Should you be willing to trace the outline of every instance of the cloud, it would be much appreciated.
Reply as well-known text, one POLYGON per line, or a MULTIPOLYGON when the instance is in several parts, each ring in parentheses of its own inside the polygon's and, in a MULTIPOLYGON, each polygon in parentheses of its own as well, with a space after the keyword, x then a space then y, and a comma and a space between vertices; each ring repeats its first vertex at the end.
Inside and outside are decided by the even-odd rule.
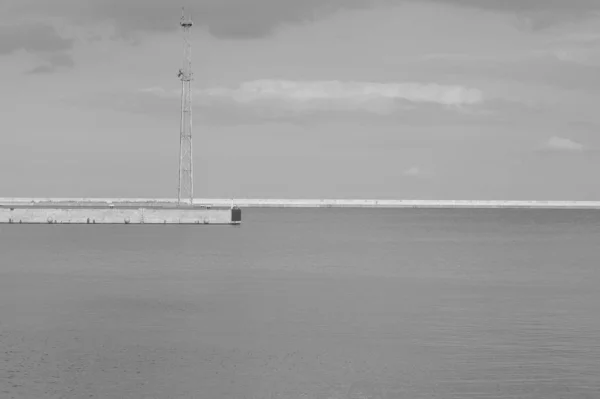
POLYGON ((432 2, 475 8, 493 11, 510 13, 525 18, 523 25, 535 30, 582 18, 598 17, 597 12, 600 12, 600 3, 596 0, 428 0, 432 2))
POLYGON ((10 54, 19 50, 24 50, 31 53, 49 53, 70 50, 73 45, 73 40, 62 38, 51 25, 39 24, 23 24, 21 25, 0 25, 0 55, 10 54))
MULTIPOLYGON (((415 123, 435 116, 436 120, 443 120, 447 122, 450 117, 444 114, 454 114, 453 118, 462 120, 472 118, 467 111, 483 103, 483 95, 481 91, 461 86, 447 86, 435 84, 326 81, 255 80, 243 83, 236 87, 216 87, 194 91, 194 103, 199 107, 203 120, 210 120, 216 123, 226 120, 248 123, 261 123, 279 121, 303 125, 320 123, 326 121, 343 121, 347 123, 396 123, 395 119, 401 116, 406 119, 402 123, 409 123, 408 118, 415 123)), ((175 92, 169 94, 153 91, 164 99, 166 95, 175 97, 175 92)))
MULTIPOLYGON (((308 23, 322 19, 344 10, 371 8, 380 6, 397 7, 407 4, 422 4, 424 0, 197 0, 175 4, 170 0, 12 0, 11 13, 17 15, 65 18, 77 25, 87 26, 94 23, 110 23, 115 27, 119 36, 128 38, 139 32, 165 32, 177 29, 180 15, 179 5, 185 5, 187 10, 192 14, 196 26, 206 29, 215 37, 226 39, 246 39, 259 38, 271 35, 287 25, 308 23)), ((584 16, 593 16, 595 11, 600 11, 600 2, 596 0, 426 0, 434 3, 513 13, 530 21, 533 28, 542 27, 584 16)))
POLYGON ((34 68, 27 73, 30 74, 45 74, 57 72, 59 68, 63 67, 67 68, 71 68, 74 66, 74 62, 70 55, 64 52, 55 53, 45 54, 40 57, 45 63, 34 68))
MULTIPOLYGON (((342 9, 366 7, 379 3, 387 2, 388 0, 208 0, 196 0, 182 3, 191 14, 196 25, 205 28, 216 37, 230 39, 258 38, 270 35, 283 25, 310 22, 335 13, 342 9)), ((171 31, 177 29, 180 15, 180 3, 174 3, 170 0, 74 0, 19 0, 19 6, 13 6, 14 13, 41 14, 68 18, 75 23, 90 22, 112 22, 121 36, 127 37, 133 33, 141 31, 171 31)))
POLYGON ((65 67, 74 67, 74 62, 71 56, 65 52, 58 52, 49 54, 44 57, 47 62, 54 66, 65 67))
POLYGON ((600 5, 597 0, 506 0, 502 1, 494 0, 429 0, 435 2, 480 8, 506 11, 517 12, 537 11, 540 12, 548 11, 573 12, 586 12, 600 10, 600 5))
POLYGON ((412 177, 416 177, 422 174, 422 172, 419 167, 415 166, 412 166, 404 171, 403 174, 406 176, 412 177))
MULTIPOLYGON (((529 115, 533 110, 525 104, 496 99, 486 100, 480 90, 457 85, 422 84, 418 83, 377 83, 333 81, 297 81, 263 80, 243 83, 236 87, 193 88, 194 119, 197 123, 215 125, 261 124, 273 122, 281 122, 304 126, 333 122, 345 124, 421 126, 484 126, 511 123, 522 115, 529 115)), ((158 117, 172 116, 176 118, 180 110, 180 88, 174 86, 167 88, 157 86, 131 91, 98 93, 81 98, 64 99, 71 105, 106 108, 122 112, 150 115, 158 117)))
POLYGON ((205 97, 232 101, 238 104, 281 107, 299 112, 306 112, 325 109, 338 110, 360 110, 371 113, 384 114, 393 112, 399 108, 408 107, 412 104, 431 103, 446 106, 472 106, 483 102, 483 94, 480 90, 456 85, 423 84, 411 82, 405 83, 346 82, 340 81, 299 81, 277 80, 258 80, 243 83, 236 88, 212 88, 199 91, 205 97))
MULTIPOLYGON (((380 118, 410 111, 417 120, 435 113, 439 118, 442 110, 453 111, 468 118, 480 113, 472 107, 483 105, 484 100, 483 93, 477 89, 454 85, 424 84, 411 82, 407 83, 392 83, 321 81, 257 80, 243 83, 234 88, 218 87, 203 89, 194 89, 193 98, 194 105, 199 107, 203 116, 214 121, 220 117, 233 120, 233 115, 244 120, 254 119, 261 122, 272 120, 299 120, 310 115, 311 119, 347 117, 354 115, 365 117, 380 118)), ((147 107, 167 109, 179 104, 180 93, 179 89, 167 90, 161 87, 150 87, 141 90, 134 96, 119 96, 119 104, 126 105, 127 109, 139 112, 147 107)), ((448 119, 441 118, 445 123, 448 119)))
MULTIPOLYGON (((600 88, 600 55, 588 50, 578 50, 563 48, 552 48, 540 50, 532 50, 528 53, 501 57, 446 55, 441 54, 422 57, 416 61, 413 70, 426 74, 441 76, 445 74, 461 79, 467 79, 475 77, 489 81, 495 81, 514 82, 540 85, 562 89, 589 91, 594 91, 600 88)), ((516 95, 522 90, 513 90, 516 95)), ((557 99, 546 99, 553 101, 557 99)))
POLYGON ((33 69, 30 73, 47 73, 55 71, 57 67, 72 67, 74 63, 68 52, 73 46, 73 40, 61 37, 52 26, 43 24, 23 24, 19 25, 0 25, 0 55, 8 55, 22 50, 26 52, 34 55, 46 63, 33 69))
POLYGON ((42 74, 48 74, 53 73, 56 71, 56 67, 55 67, 51 65, 42 65, 35 67, 29 71, 28 70, 28 74, 35 74, 33 75, 42 74))
POLYGON ((570 139, 554 136, 549 139, 543 146, 543 149, 550 151, 580 152, 584 150, 584 146, 581 144, 570 139))
POLYGON ((434 176, 434 172, 430 170, 425 170, 418 166, 414 165, 406 169, 402 172, 402 175, 408 178, 417 179, 428 179, 433 177, 434 176))

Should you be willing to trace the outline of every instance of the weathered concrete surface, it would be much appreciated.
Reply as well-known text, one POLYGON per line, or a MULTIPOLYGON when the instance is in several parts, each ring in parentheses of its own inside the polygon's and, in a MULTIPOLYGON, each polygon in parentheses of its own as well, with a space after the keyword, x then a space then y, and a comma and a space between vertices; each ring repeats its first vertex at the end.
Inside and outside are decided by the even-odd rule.
MULTIPOLYGON (((86 207, 99 207, 103 208, 110 207, 129 208, 133 207, 138 208, 142 207, 178 209, 185 208, 207 208, 205 204, 196 201, 192 204, 178 204, 177 200, 173 199, 155 199, 133 198, 0 198, 0 206, 20 206, 43 207, 75 207, 79 208, 86 207)), ((226 208, 231 208, 230 200, 226 208)))
POLYGON ((241 223, 241 217, 235 217, 236 210, 225 208, 214 208, 210 209, 193 207, 187 208, 118 207, 89 207, 67 206, 56 202, 54 207, 49 206, 16 204, 12 205, 0 205, 0 223, 15 223, 82 224, 219 224, 223 225, 230 224, 237 224, 241 223))

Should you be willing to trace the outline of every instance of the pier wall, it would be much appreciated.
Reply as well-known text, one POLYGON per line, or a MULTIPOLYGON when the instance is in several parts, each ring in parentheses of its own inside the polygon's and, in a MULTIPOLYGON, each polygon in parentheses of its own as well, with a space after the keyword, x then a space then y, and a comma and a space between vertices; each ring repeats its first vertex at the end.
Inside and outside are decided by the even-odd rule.
POLYGON ((82 207, 78 208, 68 207, 55 208, 26 206, 12 208, 0 207, 0 223, 29 224, 203 224, 239 224, 241 217, 234 217, 235 210, 225 208, 221 209, 172 209, 150 208, 98 208, 82 207))

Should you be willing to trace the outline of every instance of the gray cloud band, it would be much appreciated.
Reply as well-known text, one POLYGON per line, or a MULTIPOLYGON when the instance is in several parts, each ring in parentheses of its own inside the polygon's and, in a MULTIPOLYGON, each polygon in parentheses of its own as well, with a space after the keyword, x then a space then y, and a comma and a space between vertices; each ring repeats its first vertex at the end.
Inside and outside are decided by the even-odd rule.
MULTIPOLYGON (((379 6, 395 6, 426 1, 430 3, 474 8, 513 13, 527 17, 531 28, 542 27, 578 17, 588 16, 595 11, 600 12, 600 0, 525 0, 511 1, 489 0, 294 0, 195 0, 187 7, 192 14, 196 24, 205 28, 215 37, 223 38, 248 39, 268 36, 287 24, 295 24, 308 22, 324 18, 344 9, 369 8, 379 6)), ((179 16, 179 7, 169 0, 90 0, 84 2, 80 0, 12 0, 13 5, 10 9, 14 14, 66 17, 73 23, 103 22, 110 21, 121 36, 127 36, 138 31, 168 31, 176 29, 179 16)))

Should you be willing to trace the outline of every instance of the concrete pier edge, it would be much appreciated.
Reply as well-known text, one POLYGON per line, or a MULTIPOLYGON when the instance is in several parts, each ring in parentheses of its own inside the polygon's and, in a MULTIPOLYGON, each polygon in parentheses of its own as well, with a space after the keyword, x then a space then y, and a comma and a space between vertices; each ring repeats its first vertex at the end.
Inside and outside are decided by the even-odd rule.
POLYGON ((241 209, 234 206, 226 206, 194 204, 179 204, 175 201, 138 200, 74 199, 47 199, 1 198, 0 203, 0 224, 124 224, 128 225, 155 224, 225 225, 241 225, 241 209))

